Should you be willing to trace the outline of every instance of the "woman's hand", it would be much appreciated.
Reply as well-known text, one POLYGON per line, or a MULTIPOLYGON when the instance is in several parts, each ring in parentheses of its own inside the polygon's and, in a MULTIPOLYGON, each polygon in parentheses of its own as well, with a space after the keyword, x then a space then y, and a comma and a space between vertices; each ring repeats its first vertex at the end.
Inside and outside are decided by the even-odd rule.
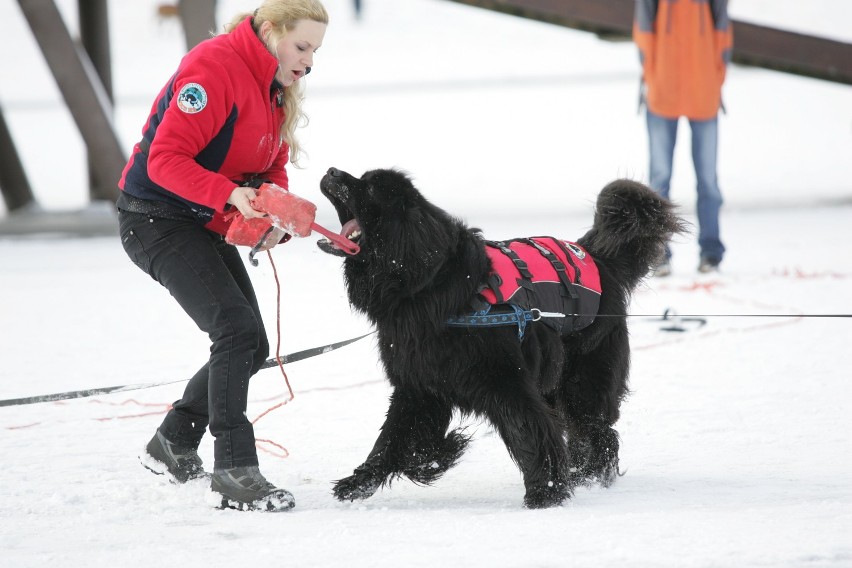
POLYGON ((227 201, 231 205, 235 206, 246 219, 266 217, 266 213, 253 208, 251 202, 256 198, 257 194, 255 188, 239 186, 241 187, 235 187, 227 201))

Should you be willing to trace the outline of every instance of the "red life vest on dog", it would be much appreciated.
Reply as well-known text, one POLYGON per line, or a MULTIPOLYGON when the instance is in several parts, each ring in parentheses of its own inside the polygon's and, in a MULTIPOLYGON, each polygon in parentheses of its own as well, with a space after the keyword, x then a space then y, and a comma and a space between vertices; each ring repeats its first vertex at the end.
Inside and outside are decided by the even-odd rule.
POLYGON ((542 312, 542 322, 562 333, 568 333, 585 328, 593 322, 598 310, 601 292, 600 275, 594 260, 578 244, 550 237, 532 237, 527 239, 515 239, 500 242, 486 241, 486 252, 492 265, 488 286, 479 292, 479 297, 490 305, 511 304, 526 310, 536 309, 542 312), (546 312, 564 314, 565 317, 546 316, 546 312))

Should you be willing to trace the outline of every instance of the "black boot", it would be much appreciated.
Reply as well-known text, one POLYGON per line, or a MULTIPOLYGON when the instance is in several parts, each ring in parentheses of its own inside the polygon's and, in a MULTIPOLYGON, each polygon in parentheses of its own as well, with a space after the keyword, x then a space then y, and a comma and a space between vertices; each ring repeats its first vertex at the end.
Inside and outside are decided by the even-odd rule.
POLYGON ((184 483, 190 480, 210 476, 202 467, 202 461, 195 448, 181 447, 169 441, 158 430, 147 445, 145 454, 139 457, 143 466, 158 475, 170 474, 173 481, 177 483, 184 483))
POLYGON ((223 469, 215 468, 211 482, 211 490, 221 495, 221 507, 252 511, 254 510, 275 512, 289 510, 295 506, 294 496, 286 490, 277 488, 267 480, 260 472, 258 466, 246 466, 223 469))

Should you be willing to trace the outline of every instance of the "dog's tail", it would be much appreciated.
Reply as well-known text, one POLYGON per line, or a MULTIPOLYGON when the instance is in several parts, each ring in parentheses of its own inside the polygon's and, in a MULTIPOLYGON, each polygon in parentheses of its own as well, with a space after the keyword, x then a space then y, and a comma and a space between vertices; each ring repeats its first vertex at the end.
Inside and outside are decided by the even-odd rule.
POLYGON ((600 193, 597 200, 593 227, 579 242, 594 258, 616 263, 622 267, 621 274, 631 280, 643 278, 663 257, 666 243, 676 234, 686 232, 688 224, 675 214, 675 207, 672 203, 641 183, 626 179, 618 179, 608 184, 600 193))

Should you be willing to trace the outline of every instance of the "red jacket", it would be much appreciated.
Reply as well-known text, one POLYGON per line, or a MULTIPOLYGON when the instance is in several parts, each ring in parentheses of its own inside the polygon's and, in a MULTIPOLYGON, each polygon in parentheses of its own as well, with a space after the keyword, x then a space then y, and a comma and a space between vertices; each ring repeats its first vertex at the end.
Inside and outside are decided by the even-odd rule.
POLYGON ((633 37, 639 49, 643 67, 643 78, 647 86, 647 108, 655 114, 669 118, 684 116, 697 120, 707 120, 716 116, 721 105, 721 89, 724 81, 733 41, 731 24, 727 14, 727 0, 636 0, 636 14, 633 30, 633 37))
POLYGON ((177 71, 163 88, 154 103, 143 130, 143 140, 135 146, 118 186, 128 194, 141 199, 165 202, 191 212, 209 229, 224 235, 230 223, 223 218, 226 202, 235 186, 253 177, 269 180, 284 188, 289 188, 285 168, 290 148, 281 138, 279 132, 284 119, 283 90, 274 77, 279 63, 257 37, 248 18, 229 34, 223 34, 201 43, 183 58, 177 71))

